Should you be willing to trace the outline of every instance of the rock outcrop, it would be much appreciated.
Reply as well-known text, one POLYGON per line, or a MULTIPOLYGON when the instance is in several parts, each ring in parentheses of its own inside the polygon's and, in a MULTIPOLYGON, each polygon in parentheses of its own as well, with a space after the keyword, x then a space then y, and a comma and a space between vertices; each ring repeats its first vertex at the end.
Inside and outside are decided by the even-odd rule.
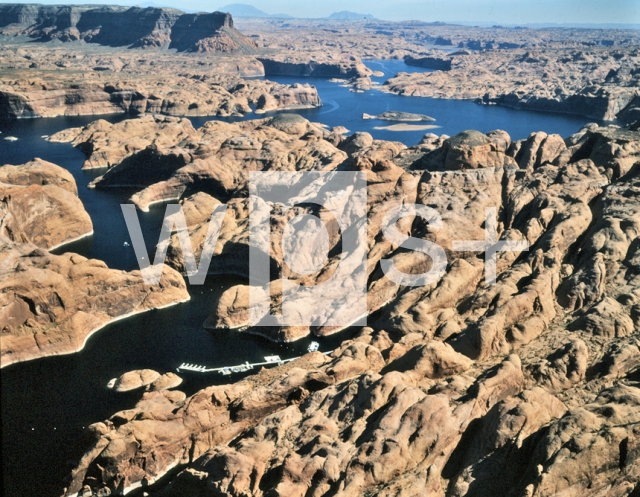
POLYGON ((371 75, 372 71, 365 66, 362 62, 351 57, 346 57, 337 59, 329 57, 321 57, 317 60, 302 56, 294 57, 283 57, 275 58, 257 57, 264 67, 266 76, 276 75, 283 76, 292 76, 338 78, 342 77, 355 78, 367 77, 371 75))
POLYGON ((0 236, 14 242, 31 243, 46 249, 51 249, 93 233, 93 226, 90 218, 77 196, 77 189, 75 181, 69 172, 56 165, 39 159, 20 166, 7 165, 0 167, 0 236))
POLYGON ((447 71, 451 69, 452 65, 452 59, 447 57, 439 56, 441 57, 436 56, 414 57, 409 55, 404 57, 405 64, 412 66, 416 66, 434 70, 447 71))
POLYGON ((148 7, 144 9, 137 7, 128 8, 115 6, 79 6, 11 4, 0 6, 0 28, 3 34, 24 34, 41 41, 58 40, 64 42, 80 40, 112 47, 149 48, 175 48, 179 51, 190 52, 232 52, 249 53, 255 51, 255 43, 235 30, 230 14, 222 12, 186 14, 176 9, 148 7))
POLYGON ((404 112, 394 111, 387 111, 383 113, 378 115, 371 115, 364 113, 363 115, 363 119, 374 119, 390 121, 407 122, 432 122, 436 120, 432 117, 421 114, 408 113, 404 112))
POLYGON ((293 114, 282 114, 275 117, 251 121, 232 123, 209 121, 195 132, 187 119, 145 117, 111 125, 103 121, 97 121, 83 128, 62 131, 49 139, 55 141, 70 141, 90 153, 84 167, 111 166, 104 175, 91 182, 95 188, 132 187, 145 188, 131 198, 144 211, 151 202, 180 198, 188 188, 196 188, 222 199, 228 198, 247 184, 249 170, 293 171, 298 170, 331 170, 346 159, 346 154, 321 137, 331 135, 323 128, 293 114))
POLYGON ((102 261, 87 259, 77 254, 67 253, 59 256, 50 254, 45 250, 28 243, 14 244, 3 239, 0 248, 0 292, 3 301, 0 309, 2 366, 46 356, 72 353, 82 349, 89 335, 114 320, 152 309, 161 308, 188 300, 189 296, 183 279, 177 272, 169 268, 165 268, 159 284, 152 286, 146 285, 139 271, 127 272, 109 269, 102 261))
POLYGON ((81 349, 90 334, 114 320, 151 309, 163 307, 188 300, 189 296, 183 279, 176 271, 165 267, 159 284, 152 286, 146 285, 139 271, 129 273, 110 269, 101 261, 88 259, 77 254, 52 255, 46 250, 92 233, 92 223, 82 204, 76 195, 77 188, 73 177, 65 170, 51 163, 36 159, 23 166, 0 166, 0 179, 18 184, 0 183, 0 343, 2 352, 0 366, 45 356, 70 353, 81 349))
POLYGON ((638 119, 638 93, 634 74, 626 68, 637 64, 637 53, 632 50, 612 54, 609 49, 594 49, 588 52, 582 49, 563 47, 543 50, 499 50, 463 55, 447 55, 442 52, 418 59, 411 57, 404 58, 407 64, 439 69, 433 72, 407 74, 402 72, 385 82, 383 89, 400 95, 461 99, 473 99, 480 104, 495 104, 520 109, 576 114, 599 120, 623 120, 628 124, 638 119))
MULTIPOLYGON (((435 24, 369 21, 347 25, 337 20, 309 27, 309 20, 245 21, 265 61, 190 53, 188 57, 157 49, 150 58, 138 50, 78 54, 72 44, 44 49, 2 48, 0 112, 17 117, 105 111, 150 112, 154 114, 112 125, 102 121, 56 134, 52 140, 72 143, 87 153, 86 167, 104 167, 95 188, 136 188, 132 199, 142 210, 158 200, 180 201, 197 259, 201 256, 211 214, 223 204, 227 207, 209 272, 247 276, 250 230, 247 179, 252 171, 343 171, 364 173, 367 182, 365 251, 368 326, 357 325, 330 355, 315 352, 235 382, 210 386, 190 395, 172 389, 182 380, 172 373, 133 371, 113 382, 122 390, 139 388, 139 403, 89 427, 92 442, 65 483, 65 496, 114 495, 136 490, 166 496, 450 496, 636 496, 640 487, 640 387, 640 130, 592 124, 567 138, 541 131, 516 142, 504 131, 465 131, 452 137, 428 134, 413 148, 336 127, 332 131, 289 113, 247 122, 210 122, 196 130, 187 120, 166 115, 236 115, 316 104, 313 87, 240 80, 237 76, 269 65, 269 71, 346 78, 357 92, 374 87, 360 60, 387 57, 443 64, 437 72, 393 77, 384 87, 397 93, 474 99, 486 103, 637 121, 637 33, 621 30, 473 28, 435 24), (435 267, 434 258, 387 239, 381 224, 390 208, 413 204, 435 210, 443 224, 411 214, 395 223, 399 233, 440 246, 447 260, 442 274, 426 285, 405 286, 384 275, 384 260, 402 273, 417 275, 435 267), (470 49, 446 54, 425 50, 426 44, 470 49), (55 67, 77 71, 74 82, 55 67), (301 50, 300 29, 307 29, 301 50)), ((0 181, 8 199, 28 198, 5 202, 0 255, 0 335, 3 364, 78 350, 90 332, 115 319, 189 298, 180 273, 186 270, 177 235, 169 239, 168 265, 158 286, 146 286, 138 272, 124 273, 73 254, 54 256, 41 247, 74 236, 70 226, 82 226, 83 209, 64 215, 62 231, 40 223, 28 210, 48 199, 75 205, 76 185, 61 171, 38 160, 30 165, 0 168, 0 181)), ((65 41, 76 36, 107 45, 169 47, 191 51, 243 49, 227 21, 213 34, 216 15, 185 15, 166 9, 87 8, 95 13, 137 13, 140 29, 132 33, 85 32, 84 8, 7 7, 3 31, 28 34, 65 41)), ((282 277, 308 288, 327 280, 343 258, 340 232, 334 218, 312 203, 302 202, 286 211, 273 202, 267 251, 270 310, 277 315, 286 291, 282 277), (299 215, 318 218, 325 229, 311 235, 312 247, 286 237, 299 215), (323 267, 301 273, 285 254, 285 244, 307 261, 326 251, 323 267)), ((207 329, 259 333, 277 342, 338 333, 344 326, 249 326, 249 286, 236 284, 213 299, 207 329)))
POLYGON ((84 127, 66 129, 49 137, 47 141, 59 143, 70 143, 74 146, 87 152, 89 156, 83 165, 83 169, 108 168, 121 163, 125 158, 150 146, 157 148, 164 148, 174 146, 187 139, 194 136, 196 132, 190 120, 182 118, 148 115, 137 119, 127 120, 114 124, 104 120, 97 120, 84 127))
POLYGON ((284 85, 262 80, 243 80, 237 77, 217 75, 211 78, 201 75, 196 79, 186 74, 178 76, 172 75, 169 82, 165 76, 154 75, 140 79, 128 74, 116 77, 88 72, 86 79, 78 84, 76 77, 70 78, 63 74, 53 78, 42 73, 42 78, 15 79, 0 81, 0 110, 5 118, 55 117, 62 115, 83 115, 125 113, 138 114, 161 114, 175 116, 241 116, 252 112, 252 104, 258 113, 290 109, 313 108, 323 105, 314 86, 306 85, 284 85))
MULTIPOLYGON (((561 143, 554 135, 537 134, 514 143, 505 132, 465 132, 453 137, 427 137, 415 148, 377 141, 364 133, 347 137, 318 132, 314 143, 331 140, 345 155, 328 167, 366 171, 368 184, 367 215, 368 311, 376 317, 327 357, 314 353, 235 383, 210 387, 178 402, 165 392, 147 392, 136 406, 92 427, 96 442, 73 472, 68 496, 88 487, 97 494, 136 488, 143 480, 152 483, 171 470, 170 483, 160 491, 165 497, 217 493, 224 495, 483 495, 487 490, 500 495, 600 495, 607 490, 625 496, 639 485, 637 419, 640 312, 638 308, 638 198, 640 132, 613 127, 588 126, 561 143), (417 254, 394 246, 380 235, 382 216, 389 207, 403 202, 436 207, 444 221, 440 229, 412 216, 399 224, 411 236, 432 241, 444 248, 449 262, 443 278, 426 286, 404 287, 388 281, 377 265, 382 258, 392 259, 402 272, 420 272, 431 266, 417 254), (456 240, 483 240, 491 228, 486 209, 496 212, 495 229, 499 241, 527 241, 530 250, 496 253, 496 284, 485 282, 487 261, 482 254, 455 250, 456 240)), ((248 251, 246 202, 241 185, 232 195, 212 265, 219 256, 223 270, 239 266, 248 251)), ((208 322, 211 327, 244 328, 248 321, 248 287, 240 285, 223 292, 208 322)), ((313 131, 303 119, 243 124, 243 150, 256 154, 261 135, 284 138, 267 128, 285 129, 297 141, 313 131)), ((209 215, 221 202, 201 191, 182 200, 192 243, 200 248, 209 215)), ((289 274, 278 246, 284 224, 296 213, 272 213, 274 240, 270 255, 275 273, 313 284, 319 277, 289 274)), ((338 330, 307 327, 286 327, 266 333, 271 339, 292 340, 311 332, 321 336, 338 330)), ((278 308, 279 286, 272 287, 273 310, 278 308)), ((172 265, 182 265, 173 239, 172 265)), ((328 247, 337 243, 329 228, 328 247)))
POLYGON ((75 181, 71 173, 65 169, 50 162, 35 157, 35 159, 23 165, 6 165, 0 168, 0 182, 6 184, 26 186, 33 185, 55 185, 64 189, 75 195, 78 193, 75 181))
POLYGON ((160 373, 148 369, 143 370, 137 370, 128 372, 117 378, 113 384, 113 389, 118 392, 124 392, 140 388, 143 386, 151 385, 161 377, 160 373))
POLYGON ((334 20, 322 21, 315 19, 287 19, 285 23, 275 19, 260 19, 255 18, 237 20, 240 30, 251 35, 260 47, 274 52, 317 57, 326 57, 327 53, 366 60, 394 59, 401 60, 408 55, 416 59, 431 57, 442 59, 455 58, 473 55, 477 51, 496 52, 500 50, 507 52, 519 49, 542 50, 561 48, 590 50, 604 48, 610 51, 633 49, 638 45, 639 35, 631 29, 595 29, 550 27, 546 28, 516 28, 497 26, 486 27, 410 21, 398 22, 371 20, 360 22, 334 20), (433 50, 434 46, 441 49, 433 50))

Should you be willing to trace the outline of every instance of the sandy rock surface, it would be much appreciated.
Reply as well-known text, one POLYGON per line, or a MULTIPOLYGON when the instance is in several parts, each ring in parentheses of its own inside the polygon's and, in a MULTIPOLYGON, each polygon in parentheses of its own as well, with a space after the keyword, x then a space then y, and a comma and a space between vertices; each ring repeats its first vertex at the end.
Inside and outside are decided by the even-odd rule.
POLYGON ((69 353, 82 349, 87 336, 113 320, 155 308, 160 308, 188 300, 189 296, 183 278, 175 270, 165 268, 159 284, 151 287, 145 284, 139 271, 128 272, 109 269, 104 262, 85 258, 76 254, 69 253, 57 256, 28 243, 13 243, 2 238, 0 253, 0 290, 2 294, 2 306, 0 310, 3 326, 1 338, 2 348, 2 366, 39 357, 69 353))
MULTIPOLYGON (((485 134, 470 131, 451 137, 428 135, 415 147, 373 140, 366 132, 349 136, 316 130, 303 119, 286 119, 215 126, 222 132, 243 131, 231 139, 224 135, 206 149, 212 163, 230 156, 246 170, 254 167, 256 156, 264 163, 264 137, 270 136, 270 151, 277 151, 279 140, 303 151, 332 150, 327 168, 362 171, 367 174, 367 237, 368 311, 376 316, 327 357, 316 352, 237 382, 208 388, 183 401, 168 400, 163 392, 148 392, 135 407, 94 426, 96 442, 72 474, 69 496, 88 483, 93 490, 134 487, 140 480, 154 481, 175 466, 179 467, 159 495, 335 495, 482 495, 486 490, 499 495, 604 495, 610 490, 626 496, 639 484, 637 419, 640 315, 637 271, 640 132, 623 128, 589 125, 567 139, 539 132, 515 143, 503 130, 485 134), (387 280, 377 263, 389 257, 402 272, 421 272, 431 267, 428 257, 393 246, 381 235, 381 220, 388 207, 408 202, 436 206, 444 224, 439 230, 419 218, 406 218, 399 225, 414 237, 436 241, 445 251, 449 263, 441 280, 422 287, 404 287, 387 280), (486 236, 487 208, 495 209, 497 239, 528 242, 529 250, 496 254, 496 284, 485 282, 486 260, 475 251, 454 251, 455 240, 482 240, 486 236), (127 448, 134 438, 137 442, 133 459, 127 448), (86 478, 102 467, 98 480, 86 478)), ((212 272, 242 271, 248 252, 248 209, 243 184, 234 179, 224 191, 231 196, 211 268, 212 272)), ((216 301, 206 327, 245 330, 248 325, 248 286, 228 288, 216 301)), ((201 248, 210 214, 219 206, 219 189, 206 189, 181 199, 193 245, 201 248)), ((294 275, 285 264, 278 242, 294 213, 273 212, 272 230, 276 241, 269 250, 273 274, 310 282, 322 281, 322 274, 294 275)), ((263 334, 274 340, 292 341, 313 332, 319 336, 340 330, 320 327, 283 327, 263 334)), ((272 282, 272 309, 278 310, 281 287, 272 282)), ((183 270, 174 238, 170 263, 183 270)), ((267 167, 283 167, 277 154, 268 157, 267 167)), ((329 248, 337 242, 328 222, 329 248)), ((291 170, 307 167, 288 163, 291 170)))
POLYGON ((156 381, 161 377, 160 373, 148 369, 143 370, 137 370, 128 372, 117 378, 113 386, 113 389, 118 392, 124 392, 137 389, 154 383, 156 381))
POLYGON ((19 166, 7 165, 0 167, 0 237, 16 242, 32 243, 42 248, 51 249, 93 233, 93 224, 82 203, 77 196, 77 189, 75 181, 69 172, 56 165, 36 158, 29 163, 19 166))
POLYGON ((88 336, 111 321, 133 314, 186 301, 189 297, 183 278, 173 269, 165 267, 159 284, 152 286, 146 285, 139 271, 129 272, 109 269, 104 262, 85 258, 77 254, 52 255, 46 250, 92 233, 92 223, 80 200, 76 196, 77 188, 72 176, 65 170, 53 164, 37 159, 22 166, 6 165, 0 168, 1 179, 17 184, 0 183, 0 340, 2 352, 1 366, 40 357, 70 353, 82 349, 88 336))
MULTIPOLYGON (((253 19, 233 23, 227 16, 153 8, 2 6, 0 57, 0 112, 13 117, 116 113, 144 114, 112 125, 102 121, 58 133, 51 140, 72 143, 87 154, 85 166, 104 168, 92 187, 136 189, 131 199, 143 211, 157 201, 180 201, 197 259, 201 256, 212 211, 227 206, 209 272, 247 276, 250 232, 248 178, 252 171, 340 171, 364 173, 367 182, 365 256, 367 326, 352 326, 329 356, 315 351, 288 363, 189 393, 173 390, 181 380, 176 374, 134 370, 117 380, 119 388, 140 388, 140 401, 89 428, 87 445, 61 491, 68 496, 108 496, 135 490, 165 497, 243 496, 383 496, 634 497, 640 489, 640 154, 637 33, 629 30, 475 28, 411 22, 253 19), (244 77, 266 75, 324 76, 357 92, 384 90, 402 95, 472 99, 480 104, 569 113, 632 124, 626 127, 591 124, 566 138, 542 130, 515 142, 505 131, 464 131, 454 136, 427 134, 413 147, 336 127, 330 130, 291 113, 242 122, 209 122, 196 130, 183 116, 234 116, 321 105, 315 88, 307 84, 283 85, 244 77), (403 286, 384 275, 383 261, 392 261, 398 272, 416 276, 434 268, 434 258, 402 247, 383 234, 383 218, 390 208, 409 204, 435 209, 443 223, 408 214, 395 225, 399 233, 440 246, 447 260, 442 276, 422 286, 403 286), (392 74, 371 71, 361 61, 392 58, 435 71, 392 74), (92 8, 104 14, 104 27, 84 30, 92 8), (491 252, 497 241, 529 248, 491 252), (111 29, 116 18, 125 28, 133 18, 137 29, 111 29), (29 36, 56 40, 22 46, 29 36)), ((74 254, 50 255, 45 248, 71 238, 84 219, 73 182, 54 166, 36 161, 21 167, 1 167, 0 309, 2 364, 79 350, 88 334, 114 319, 188 299, 184 260, 175 236, 170 241, 166 268, 158 286, 145 286, 139 272, 124 273, 74 254), (48 227, 32 214, 40 209, 57 222, 48 227)), ((276 315, 283 307, 283 277, 303 286, 321 285, 340 267, 340 229, 328 212, 304 202, 286 211, 274 202, 270 209, 268 308, 276 315), (330 253, 321 268, 298 273, 282 246, 288 243, 303 261, 315 261, 316 251, 287 237, 288 225, 314 215, 324 227, 307 238, 330 253)), ((249 286, 235 285, 214 298, 205 325, 215 333, 257 332, 276 342, 340 333, 345 326, 249 326, 249 286)))

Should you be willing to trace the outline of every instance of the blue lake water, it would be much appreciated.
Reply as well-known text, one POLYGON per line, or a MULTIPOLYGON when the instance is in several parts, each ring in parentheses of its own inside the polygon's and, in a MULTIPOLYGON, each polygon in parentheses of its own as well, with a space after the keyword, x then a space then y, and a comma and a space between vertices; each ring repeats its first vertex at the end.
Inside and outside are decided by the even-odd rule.
MULTIPOLYGON (((172 371, 182 362, 205 364, 212 367, 261 360, 264 355, 277 354, 284 358, 301 355, 306 349, 310 339, 287 345, 276 345, 256 336, 221 331, 209 332, 201 328, 218 293, 238 282, 238 278, 218 276, 209 278, 205 286, 189 288, 193 299, 188 303, 140 315, 109 325, 91 337, 81 353, 32 361, 7 367, 0 371, 2 423, 3 494, 12 497, 57 497, 64 486, 63 479, 88 446, 83 437, 83 427, 105 418, 119 410, 131 407, 140 396, 139 392, 120 394, 105 389, 109 380, 131 369, 148 368, 161 372, 172 371)), ((515 139, 524 138, 534 131, 542 130, 567 136, 577 131, 587 120, 579 117, 545 114, 478 105, 472 102, 395 96, 377 91, 353 93, 337 84, 320 79, 303 80, 315 85, 324 103, 322 108, 298 112, 304 117, 331 126, 341 125, 352 131, 368 131, 377 139, 397 140, 411 146, 420 140, 425 131, 399 132, 373 129, 391 122, 362 120, 362 113, 377 114, 389 110, 428 114, 436 119, 434 133, 451 135, 466 129, 477 129, 484 132, 499 128, 507 131, 515 139)), ((71 251, 103 260, 112 268, 131 270, 137 268, 132 248, 122 246, 129 239, 120 207, 134 192, 126 190, 89 190, 86 185, 102 171, 81 171, 84 154, 68 145, 49 143, 41 137, 69 127, 87 124, 99 116, 87 116, 0 122, 0 164, 21 164, 37 156, 67 168, 76 179, 80 197, 94 224, 95 235, 57 249, 57 253, 71 251), (16 143, 2 140, 6 135, 19 137, 16 143)), ((157 204, 147 213, 138 213, 148 248, 153 247, 157 241, 165 205, 157 204)), ((183 374, 185 381, 180 389, 190 394, 207 385, 230 380, 216 375, 183 374)), ((370 68, 386 72, 384 77, 374 79, 381 82, 400 71, 421 71, 398 61, 369 61, 370 68)), ((320 340, 322 350, 333 348, 344 338, 344 334, 320 340)), ((103 116, 112 123, 124 119, 124 114, 103 116)), ((282 83, 301 82, 293 78, 270 77, 282 83)), ((195 118, 191 120, 197 127, 211 118, 195 118)))
MULTIPOLYGON (((583 117, 518 110, 495 106, 480 105, 470 100, 453 100, 402 96, 374 90, 362 93, 354 93, 336 83, 318 78, 309 78, 306 82, 315 85, 324 104, 321 108, 301 111, 298 113, 310 120, 320 122, 329 126, 343 126, 352 131, 365 131, 371 133, 374 138, 385 140, 400 141, 409 146, 417 144, 425 133, 446 134, 451 136, 465 130, 472 129, 484 132, 500 129, 507 131, 514 140, 526 138, 533 132, 540 131, 559 134, 566 137, 578 131, 589 120, 583 117), (432 124, 439 128, 422 131, 400 131, 376 130, 375 128, 395 124, 389 121, 371 120, 362 120, 362 114, 378 115, 389 110, 424 114, 436 119, 432 124)), ((405 65, 403 61, 387 60, 383 61, 368 61, 367 64, 371 69, 384 72, 386 76, 372 78, 374 82, 382 83, 399 72, 428 72, 428 70, 405 65)), ((292 84, 301 80, 289 77, 270 77, 270 79, 283 83, 292 84)))

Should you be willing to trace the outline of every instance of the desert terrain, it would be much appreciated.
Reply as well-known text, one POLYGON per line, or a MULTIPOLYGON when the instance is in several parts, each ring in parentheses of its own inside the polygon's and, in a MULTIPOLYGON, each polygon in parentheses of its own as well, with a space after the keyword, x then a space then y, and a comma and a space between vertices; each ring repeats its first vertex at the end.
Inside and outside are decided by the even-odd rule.
MULTIPOLYGON (((0 118, 5 121, 97 116, 87 124, 65 128, 41 140, 83 153, 82 171, 96 173, 88 186, 93 193, 129 192, 127 201, 143 213, 161 202, 180 203, 197 259, 205 249, 212 212, 226 204, 208 278, 249 277, 251 238, 249 179, 252 172, 354 172, 366 177, 366 325, 251 327, 248 283, 232 284, 210 301, 204 326, 212 338, 250 333, 279 344, 345 335, 334 350, 312 351, 293 361, 216 381, 190 395, 181 390, 181 373, 140 368, 114 379, 109 389, 137 392, 137 402, 85 427, 83 446, 58 493, 66 497, 123 495, 130 492, 167 497, 245 496, 397 496, 628 497, 640 495, 640 36, 633 30, 486 28, 412 22, 281 19, 235 19, 224 13, 187 14, 174 9, 0 4, 0 118), (420 143, 382 140, 338 126, 328 127, 295 112, 324 105, 312 78, 333 79, 354 91, 401 95, 405 98, 466 99, 481 105, 579 116, 592 121, 566 137, 540 130, 521 140, 500 129, 435 135, 427 115, 394 111, 362 117, 426 127, 420 143), (412 214, 395 225, 402 234, 441 246, 447 265, 440 279, 422 286, 404 286, 387 278, 382 264, 390 260, 401 273, 418 275, 435 267, 434 259, 387 239, 382 219, 390 209, 411 203, 438 211, 441 227, 412 214), (456 249, 458 240, 483 241, 493 225, 497 242, 526 244, 527 249, 495 252, 496 282, 487 279, 490 262, 481 251, 456 249), (395 59, 430 72, 401 72, 376 85, 366 60, 395 59), (279 76, 295 78, 295 84, 271 81, 279 76), (212 117, 197 128, 189 118, 212 117), (123 114, 125 119, 109 122, 111 114, 123 114)), ((171 236, 160 281, 147 285, 139 270, 125 271, 59 248, 94 234, 94 224, 78 195, 79 185, 64 165, 34 157, 27 163, 0 165, 0 334, 3 369, 82 351, 89 337, 109 323, 158 308, 189 306, 192 292, 177 232, 171 236)), ((277 314, 282 304, 282 277, 307 287, 324 283, 341 263, 342 236, 330 217, 313 205, 303 203, 285 212, 271 206, 268 255, 271 279, 270 309, 277 314), (305 275, 293 271, 282 249, 288 223, 301 214, 317 216, 327 228, 328 259, 321 269, 305 275)))

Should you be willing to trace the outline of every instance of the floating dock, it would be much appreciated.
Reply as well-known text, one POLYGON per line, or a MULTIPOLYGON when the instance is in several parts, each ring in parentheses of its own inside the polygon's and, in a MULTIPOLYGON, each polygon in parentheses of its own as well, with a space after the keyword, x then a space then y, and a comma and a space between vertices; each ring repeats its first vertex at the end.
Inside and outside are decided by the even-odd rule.
MULTIPOLYGON (((266 366, 281 365, 299 358, 301 356, 285 359, 281 359, 279 355, 264 356, 265 362, 249 363, 248 361, 242 364, 231 366, 227 366, 215 368, 209 368, 203 365, 192 364, 188 363, 183 363, 177 368, 177 372, 186 371, 204 373, 217 372, 224 375, 228 375, 234 373, 239 373, 248 371, 254 369, 255 367, 266 366)), ((318 342, 311 342, 308 348, 308 352, 314 352, 318 350, 319 346, 318 342)), ((324 352, 324 354, 328 354, 331 352, 324 352)))

